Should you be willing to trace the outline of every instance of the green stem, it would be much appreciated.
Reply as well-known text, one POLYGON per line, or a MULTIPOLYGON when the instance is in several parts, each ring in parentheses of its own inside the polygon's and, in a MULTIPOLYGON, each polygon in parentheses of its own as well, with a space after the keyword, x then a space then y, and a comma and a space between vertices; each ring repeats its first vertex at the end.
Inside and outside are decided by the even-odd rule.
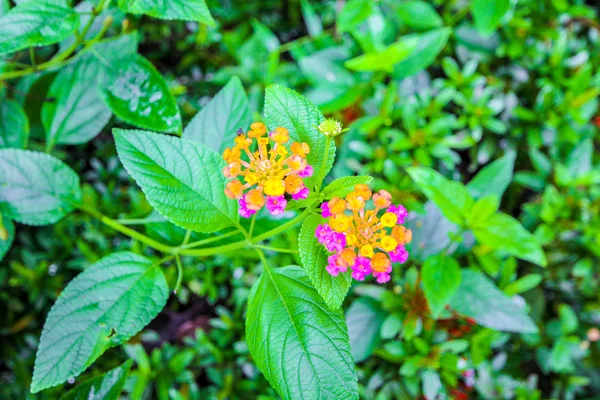
POLYGON ((235 230, 221 235, 201 240, 180 246, 178 247, 181 249, 187 249, 196 247, 207 244, 227 238, 241 233, 243 233, 238 230, 235 230))
POLYGON ((312 207, 305 209, 301 214, 286 223, 279 226, 265 233, 255 237, 251 239, 251 243, 258 243, 266 239, 276 235, 287 230, 306 219, 312 211, 312 207))
POLYGON ((330 136, 326 136, 326 144, 324 157, 320 168, 318 172, 317 179, 314 187, 315 191, 320 192, 321 186, 323 181, 325 177, 325 171, 327 163, 329 151, 330 150, 331 142, 334 139, 330 136))
POLYGON ((181 286, 183 277, 183 267, 179 256, 178 253, 175 257, 177 268, 177 277, 176 284, 174 290, 174 294, 177 294, 181 286))
POLYGON ((257 213, 255 213, 252 217, 250 226, 248 235, 251 239, 252 237, 255 225, 257 213))
POLYGON ((298 253, 298 250, 293 249, 279 248, 270 246, 255 244, 253 247, 265 250, 277 252, 282 253, 298 253))

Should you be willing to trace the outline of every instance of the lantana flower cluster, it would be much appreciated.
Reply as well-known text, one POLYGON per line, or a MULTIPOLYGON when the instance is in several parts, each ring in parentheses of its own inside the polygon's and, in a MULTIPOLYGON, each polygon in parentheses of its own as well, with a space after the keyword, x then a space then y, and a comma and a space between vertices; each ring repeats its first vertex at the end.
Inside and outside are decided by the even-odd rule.
POLYGON ((351 267, 353 279, 361 281, 367 276, 372 274, 380 284, 389 281, 393 263, 405 263, 409 255, 404 246, 412 240, 412 231, 402 226, 407 216, 407 211, 403 205, 393 205, 391 201, 391 194, 383 189, 374 194, 367 185, 359 184, 354 187, 354 191, 347 195, 345 199, 335 197, 321 205, 321 215, 328 219, 327 223, 318 226, 315 233, 318 240, 331 254, 328 258, 327 270, 333 277, 345 272, 351 267), (367 203, 371 200, 373 207, 368 207, 367 203))
POLYGON ((225 176, 232 179, 226 184, 225 193, 229 198, 238 200, 240 213, 242 217, 248 218, 260 210, 265 206, 272 215, 279 215, 284 212, 288 201, 286 194, 294 200, 299 200, 307 198, 310 190, 305 186, 303 179, 313 175, 313 167, 307 164, 306 156, 311 150, 307 143, 292 142, 288 150, 286 146, 290 139, 288 130, 283 127, 278 127, 268 133, 265 124, 254 121, 246 135, 240 128, 235 139, 235 147, 225 149, 223 156, 227 164, 223 171, 225 176), (244 153, 248 160, 241 159, 244 153))

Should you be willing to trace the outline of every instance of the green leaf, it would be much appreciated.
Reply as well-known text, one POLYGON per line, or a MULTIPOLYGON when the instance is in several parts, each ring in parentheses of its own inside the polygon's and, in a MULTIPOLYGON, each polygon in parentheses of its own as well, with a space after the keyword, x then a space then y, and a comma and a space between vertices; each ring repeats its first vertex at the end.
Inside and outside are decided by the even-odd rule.
POLYGON ((135 14, 145 14, 157 18, 168 20, 174 19, 188 21, 195 21, 203 23, 209 26, 215 26, 215 22, 206 4, 206 0, 171 0, 167 1, 161 0, 119 0, 118 4, 123 11, 135 14))
POLYGON ((349 177, 344 177, 336 179, 323 189, 323 193, 326 200, 336 197, 342 198, 354 190, 354 186, 361 184, 368 184, 372 182, 373 178, 369 176, 351 176, 349 177))
POLYGON ((562 304, 558 306, 558 311, 560 322, 561 328, 561 332, 566 334, 571 333, 576 331, 579 326, 579 323, 576 312, 567 304, 562 304))
MULTIPOLYGON (((305 179, 306 186, 310 188, 315 184, 316 177, 325 157, 326 137, 317 130, 317 126, 325 119, 317 107, 295 91, 276 85, 270 85, 266 90, 264 115, 270 129, 281 126, 289 130, 290 138, 294 141, 307 143, 310 147, 310 152, 307 156, 307 162, 314 167, 315 173, 313 177, 305 179)), ((335 158, 335 144, 332 140, 323 175, 324 177, 331 168, 335 158)))
POLYGON ((512 182, 515 159, 515 154, 511 153, 504 156, 482 168, 468 184, 467 186, 471 194, 476 198, 480 198, 489 195, 494 195, 501 199, 508 186, 512 182))
POLYGON ((73 389, 61 396, 60 400, 118 400, 121 392, 126 381, 133 362, 131 359, 121 365, 99 376, 85 381, 73 389))
POLYGON ((419 43, 418 39, 414 36, 409 38, 403 39, 391 44, 384 49, 379 51, 362 55, 351 59, 345 62, 344 66, 351 70, 360 72, 365 71, 383 71, 392 73, 394 66, 411 55, 419 43))
POLYGON ((308 32, 310 36, 316 36, 321 34, 323 30, 322 22, 320 17, 316 12, 314 8, 308 0, 301 0, 301 8, 304 21, 308 32))
POLYGON ((246 325, 246 335, 249 349, 256 364, 281 397, 285 399, 358 399, 357 377, 350 352, 348 335, 342 312, 328 310, 302 269, 296 265, 273 270, 268 267, 250 291, 246 325))
POLYGON ((374 2, 371 0, 351 0, 346 3, 337 17, 337 29, 339 33, 350 32, 364 21, 374 12, 375 8, 374 2))
POLYGON ((509 296, 526 292, 538 286, 541 281, 543 280, 543 276, 541 274, 537 274, 533 273, 520 278, 515 281, 510 283, 504 288, 504 292, 509 296))
POLYGON ((373 352, 380 342, 380 330, 383 323, 387 316, 376 301, 371 298, 365 297, 361 297, 352 303, 346 314, 346 318, 350 340, 350 346, 352 355, 357 363, 366 360, 373 352))
POLYGON ((442 26, 443 22, 441 18, 433 7, 425 1, 415 0, 401 2, 398 6, 398 14, 401 20, 409 27, 421 30, 426 30, 434 28, 438 28, 442 26))
POLYGON ((345 273, 340 273, 336 278, 329 274, 326 269, 328 254, 326 248, 319 243, 315 235, 315 231, 318 225, 325 223, 327 221, 319 215, 314 214, 307 218, 302 226, 298 240, 300 255, 304 268, 313 285, 330 309, 335 310, 339 309, 349 289, 351 282, 351 272, 350 270, 345 273))
POLYGON ((487 195, 477 200, 474 204, 468 217, 467 224, 469 228, 474 229, 485 226, 490 218, 498 211, 499 205, 499 200, 496 195, 490 194, 492 195, 487 195))
POLYGON ((108 81, 102 91, 103 99, 115 115, 131 125, 160 132, 177 133, 182 130, 182 121, 176 101, 169 88, 168 84, 152 64, 142 56, 137 55, 133 57, 121 60, 116 64, 115 69, 109 77, 108 81))
POLYGON ((494 249, 500 250, 515 257, 532 262, 543 267, 547 266, 547 261, 544 253, 536 238, 529 232, 515 219, 503 213, 497 213, 487 220, 487 223, 483 226, 473 230, 476 239, 481 243, 489 246, 494 249))
POLYGON ((429 305, 432 314, 435 319, 439 317, 442 311, 452 298, 458 289, 461 281, 461 271, 460 266, 454 258, 442 254, 427 259, 423 265, 422 270, 422 279, 425 296, 429 305))
POLYGON ((72 210, 81 199, 81 190, 79 184, 79 178, 73 170, 61 161, 49 155, 25 150, 3 149, 0 153, 0 213, 20 223, 31 225, 45 225, 55 223, 72 210))
POLYGON ((72 8, 68 7, 65 0, 35 0, 21 3, 10 10, 0 18, 0 56, 35 46, 45 46, 62 41, 75 32, 79 24, 79 16, 72 8))
POLYGON ((393 75, 397 79, 402 79, 416 74, 428 67, 434 62, 437 56, 444 48, 453 29, 447 27, 432 30, 424 33, 414 34, 404 36, 401 40, 412 41, 417 39, 418 41, 410 55, 400 62, 395 65, 393 75))
POLYGON ((449 305, 461 314, 472 318, 480 325, 500 331, 524 333, 538 333, 538 328, 524 310, 518 306, 495 286, 486 276, 479 272, 470 270, 462 270, 462 279, 458 290, 449 305))
POLYGON ((184 139, 143 131, 114 129, 113 132, 119 156, 125 168, 143 190, 152 206, 170 221, 186 229, 203 232, 214 232, 238 223, 238 212, 236 202, 226 197, 224 191, 226 180, 221 171, 226 164, 217 153, 201 145, 184 139))
POLYGON ((501 20, 510 7, 510 0, 472 0, 471 5, 471 13, 473 17, 475 26, 478 32, 483 36, 490 36, 500 24, 501 20))
POLYGON ((473 199, 466 188, 462 183, 448 180, 433 169, 422 167, 407 168, 406 171, 428 199, 435 203, 447 219, 457 224, 463 224, 465 220, 470 214, 473 203, 473 199))
POLYGON ((0 97, 0 148, 25 148, 28 138, 30 129, 27 115, 19 103, 15 101, 0 97))
POLYGON ((4 216, 0 214, 0 262, 6 254, 10 248, 14 240, 15 230, 14 225, 11 220, 4 216))
POLYGON ((31 388, 32 394, 57 385, 79 375, 105 351, 126 341, 148 324, 162 309, 166 303, 169 293, 165 278, 160 268, 144 257, 128 252, 119 252, 106 257, 84 271, 71 281, 60 295, 47 317, 38 348, 31 388))
POLYGON ((43 103, 41 118, 46 132, 47 147, 51 148, 56 144, 82 144, 94 138, 110 120, 111 112, 100 98, 99 91, 90 88, 90 82, 94 82, 98 75, 98 68, 93 60, 88 58, 81 60, 75 64, 62 69, 52 83, 46 97, 54 99, 43 103))
POLYGON ((227 84, 223 89, 216 94, 213 98, 190 122, 185 129, 183 134, 183 138, 202 144, 218 152, 222 152, 225 148, 234 146, 234 139, 236 135, 236 131, 240 128, 244 131, 248 129, 251 122, 251 111, 249 105, 249 101, 239 78, 235 75, 227 84))

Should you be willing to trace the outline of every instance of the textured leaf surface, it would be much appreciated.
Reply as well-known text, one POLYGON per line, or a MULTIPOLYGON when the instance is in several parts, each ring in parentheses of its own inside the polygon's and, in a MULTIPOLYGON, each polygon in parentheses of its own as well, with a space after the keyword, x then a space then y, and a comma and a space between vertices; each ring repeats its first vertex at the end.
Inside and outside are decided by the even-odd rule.
POLYGON ((462 270, 461 283, 457 292, 450 302, 450 306, 461 314, 473 318, 477 323, 486 327, 501 331, 525 333, 536 333, 538 328, 524 310, 518 306, 495 286, 486 276, 479 272, 470 270, 462 270))
POLYGON ((139 54, 131 58, 122 60, 116 64, 115 70, 110 76, 102 92, 105 102, 118 117, 135 126, 160 132, 178 133, 182 128, 181 118, 176 101, 163 77, 149 61, 139 54))
POLYGON ((352 303, 346 314, 347 321, 350 340, 351 352, 356 362, 361 362, 367 359, 371 354, 380 341, 380 329, 386 317, 386 313, 382 310, 377 302, 370 298, 362 297, 352 303))
POLYGON ((482 168, 468 184, 467 186, 472 195, 477 198, 492 194, 501 198, 512 180, 515 158, 515 154, 508 154, 482 168))
POLYGON ((415 167, 407 169, 408 174, 427 197, 436 204, 445 217, 452 222, 459 224, 467 217, 473 204, 473 200, 465 186, 458 182, 448 180, 436 171, 432 169, 423 167, 415 167))
POLYGON ((431 310, 434 318, 437 318, 459 288, 461 277, 461 271, 460 266, 454 258, 443 255, 428 258, 423 265, 422 270, 422 281, 425 295, 431 310))
POLYGON ((350 351, 347 331, 341 311, 332 311, 328 309, 301 268, 296 266, 289 266, 275 270, 267 269, 256 283, 250 293, 247 317, 246 334, 250 351, 256 364, 279 394, 285 399, 358 399, 357 379, 350 351))
POLYGON ((66 38, 77 29, 79 22, 79 16, 72 8, 68 7, 65 0, 36 0, 21 3, 10 10, 0 18, 0 55, 11 53, 34 46, 43 46, 56 43, 66 38))
POLYGON ((60 400, 118 400, 128 375, 133 361, 128 359, 128 361, 98 377, 85 381, 73 389, 61 396, 60 400))
POLYGON ((29 124, 27 116, 24 110, 17 102, 0 97, 0 148, 24 148, 26 145, 29 133, 29 124))
POLYGON ((44 102, 42 109, 42 120, 46 133, 48 147, 52 148, 55 144, 79 144, 84 143, 94 138, 108 122, 111 116, 111 112, 100 98, 99 91, 89 85, 98 78, 98 67, 95 60, 86 57, 73 65, 61 70, 54 80, 46 96, 55 100, 44 102))
POLYGON ((0 153, 0 213, 20 223, 32 225, 44 225, 56 222, 73 209, 73 203, 80 203, 81 195, 78 176, 72 169, 61 161, 49 155, 25 150, 3 149, 0 153))
POLYGON ((189 21, 198 21, 210 26, 214 26, 215 22, 208 9, 205 0, 119 0, 119 5, 122 10, 135 14, 145 14, 157 18, 169 20, 175 19, 189 21))
POLYGON ((336 278, 329 274, 326 269, 328 253, 326 249, 317 240, 315 236, 315 231, 318 225, 327 221, 319 215, 312 215, 305 220, 301 229, 298 241, 300 256, 306 273, 319 294, 323 298, 330 309, 335 310, 339 309, 349 289, 351 282, 351 272, 350 270, 345 273, 340 273, 336 278))
MULTIPOLYGON (((308 164, 314 166, 315 174, 312 178, 305 179, 306 185, 310 188, 314 185, 317 173, 321 166, 325 157, 326 137, 317 130, 317 126, 325 119, 317 107, 295 91, 276 85, 271 85, 266 89, 264 114, 269 128, 273 129, 278 126, 282 126, 288 129, 292 140, 299 142, 306 142, 310 147, 310 152, 307 157, 308 164)), ((332 140, 323 177, 332 167, 335 157, 335 145, 332 140)))
POLYGON ((238 222, 237 202, 225 197, 224 190, 226 180, 221 171, 225 164, 220 155, 204 146, 184 139, 143 131, 114 129, 113 131, 119 156, 126 169, 142 189, 153 207, 172 222, 184 228, 202 232, 214 232, 238 222))
POLYGON ((203 144, 212 149, 220 153, 226 148, 234 145, 233 141, 236 135, 236 131, 240 128, 246 131, 251 123, 251 111, 249 105, 249 101, 239 78, 233 77, 227 84, 190 122, 185 129, 183 134, 183 138, 203 144))
POLYGON ((6 254, 10 248, 14 240, 15 230, 14 225, 11 220, 4 216, 0 216, 2 220, 2 224, 3 228, 0 227, 4 231, 0 232, 0 262, 6 254))
POLYGON ((491 248, 500 250, 521 259, 526 260, 544 267, 548 264, 544 252, 536 238, 528 231, 515 219, 508 215, 501 213, 497 213, 489 218, 485 225, 473 231, 477 240, 483 244, 490 246, 491 248))
POLYGON ((161 269, 144 257, 128 252, 121 252, 108 256, 84 271, 69 283, 52 307, 45 323, 36 357, 34 372, 31 388, 33 393, 61 383, 80 374, 108 348, 121 344, 137 333, 153 319, 165 305, 168 297, 168 287, 161 269))
POLYGON ((334 197, 344 197, 348 194, 354 190, 354 186, 360 184, 368 184, 374 179, 369 176, 351 176, 349 177, 344 177, 336 179, 323 189, 323 194, 325 195, 325 199, 329 200, 334 197))

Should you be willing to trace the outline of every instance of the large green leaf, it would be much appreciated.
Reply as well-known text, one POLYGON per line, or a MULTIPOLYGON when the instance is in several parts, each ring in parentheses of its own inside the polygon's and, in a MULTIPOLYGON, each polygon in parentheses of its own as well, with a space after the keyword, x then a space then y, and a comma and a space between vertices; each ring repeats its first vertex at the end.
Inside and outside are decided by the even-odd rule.
POLYGON ((5 216, 0 215, 0 261, 1 261, 10 248, 14 240, 15 229, 13 222, 5 216))
POLYGON ((490 217, 484 225, 478 228, 473 230, 476 239, 481 243, 509 254, 521 259, 526 260, 544 267, 548 264, 544 252, 536 238, 528 231, 515 219, 508 215, 501 213, 497 213, 490 217))
POLYGON ((34 372, 31 387, 32 393, 54 386, 78 375, 108 349, 125 342, 149 323, 162 309, 166 303, 169 292, 165 278, 160 268, 144 257, 128 252, 120 252, 106 257, 84 271, 69 283, 52 307, 45 323, 36 357, 34 372))
POLYGON ((434 62, 437 56, 444 48, 453 29, 445 27, 436 29, 422 33, 403 36, 401 40, 411 41, 416 38, 418 41, 414 47, 410 55, 395 65, 393 76, 397 79, 403 79, 418 73, 426 68, 434 62))
POLYGON ((320 244, 315 236, 315 231, 318 225, 326 223, 326 220, 319 215, 315 214, 306 219, 301 229, 298 241, 300 256, 306 273, 319 294, 323 298, 330 309, 335 310, 339 309, 349 289, 351 282, 351 272, 350 270, 345 273, 341 273, 336 277, 329 274, 326 269, 328 253, 324 246, 320 244))
POLYGON ((69 67, 63 68, 53 81, 46 97, 52 98, 52 101, 46 101, 42 108, 42 120, 46 133, 47 147, 51 148, 56 144, 79 144, 84 143, 94 138, 110 120, 111 112, 100 98, 99 93, 94 87, 90 88, 90 84, 98 78, 98 68, 94 60, 86 58, 69 67))
POLYGON ((357 377, 350 352, 348 335, 342 312, 328 310, 302 269, 296 265, 272 270, 268 266, 250 292, 246 326, 246 336, 249 349, 256 364, 283 399, 358 399, 357 377))
POLYGON ((115 129, 113 131, 119 156, 126 169, 142 189, 153 207, 172 222, 184 228, 202 232, 214 232, 237 223, 238 215, 236 202, 226 197, 224 191, 226 180, 221 171, 225 164, 220 155, 204 146, 184 139, 143 131, 115 129))
POLYGON ((109 371, 102 375, 85 381, 73 389, 61 396, 60 400, 118 400, 121 392, 126 381, 133 362, 131 359, 121 365, 109 371))
POLYGON ((346 314, 352 356, 356 362, 361 362, 367 359, 372 353, 379 343, 381 338, 380 331, 382 325, 387 316, 376 301, 367 297, 361 297, 352 303, 346 314))
POLYGON ((490 194, 501 198, 512 180, 515 160, 515 154, 511 153, 504 156, 493 162, 481 169, 467 185, 470 192, 476 199, 490 194))
POLYGON ((245 131, 248 129, 251 122, 251 112, 248 99, 241 82, 238 77, 233 77, 222 90, 218 92, 215 96, 190 122, 185 129, 183 134, 183 138, 203 144, 212 149, 218 152, 222 152, 226 147, 233 147, 236 131, 240 128, 245 131))
POLYGON ((21 3, 10 10, 0 18, 0 55, 11 53, 34 46, 44 46, 59 42, 75 32, 79 24, 79 16, 72 8, 68 7, 66 0, 36 0, 21 3))
POLYGON ((24 148, 26 145, 29 133, 29 124, 27 116, 20 104, 15 101, 0 97, 0 148, 24 148))
POLYGON ((459 287, 461 279, 461 273, 460 266, 454 258, 441 254, 427 259, 423 265, 422 270, 422 280, 425 295, 434 318, 438 318, 444 308, 451 299, 459 287))
POLYGON ((374 12, 375 8, 375 3, 371 0, 350 0, 344 4, 344 6, 337 17, 336 23, 338 32, 342 33, 345 32, 349 32, 356 28, 374 12))
POLYGON ((25 150, 3 149, 0 153, 0 213, 20 223, 32 225, 44 225, 56 222, 73 209, 75 204, 79 203, 81 198, 81 190, 79 184, 79 178, 73 170, 61 161, 49 155, 25 150))
POLYGON ((536 333, 538 328, 524 310, 503 293, 487 278, 480 272, 469 270, 462 270, 462 276, 461 283, 455 295, 449 305, 459 313, 472 318, 480 325, 497 330, 510 332, 527 333, 536 333))
POLYGON ((433 201, 448 220, 457 224, 463 223, 468 216, 473 204, 473 199, 464 185, 459 182, 448 180, 436 171, 432 169, 423 167, 407 168, 407 172, 413 180, 428 198, 429 200, 433 201))
POLYGON ((360 184, 368 184, 374 179, 369 176, 351 176, 349 177, 345 177, 339 178, 335 180, 328 185, 323 189, 323 194, 325 195, 325 199, 329 200, 334 197, 338 197, 342 198, 354 190, 354 186, 360 184))
POLYGON ((398 5, 398 14, 401 20, 409 27, 417 29, 424 30, 441 27, 443 25, 443 21, 432 5, 424 1, 418 0, 401 1, 398 5))
POLYGON ((506 13, 510 6, 510 0, 471 0, 471 11, 476 29, 484 36, 488 36, 492 34, 499 25, 502 18, 506 13))
MULTIPOLYGON (((306 142, 310 147, 310 152, 307 157, 308 164, 314 167, 315 173, 312 178, 304 179, 308 188, 312 187, 325 158, 326 137, 318 131, 317 127, 325 118, 316 106, 295 91, 276 85, 272 85, 266 88, 264 113, 269 128, 273 129, 279 125, 288 129, 292 140, 300 142, 306 142)), ((323 175, 324 177, 331 168, 335 158, 335 144, 332 140, 323 175)))
POLYGON ((171 20, 175 19, 189 21, 197 21, 213 27, 216 24, 206 4, 206 0, 171 0, 167 1, 163 0, 118 0, 119 7, 124 11, 134 14, 145 14, 153 17, 167 20, 171 20))
POLYGON ((117 63, 102 92, 104 100, 116 116, 135 126, 160 132, 179 133, 182 128, 182 121, 176 101, 166 81, 149 61, 140 55, 121 60, 117 63))

